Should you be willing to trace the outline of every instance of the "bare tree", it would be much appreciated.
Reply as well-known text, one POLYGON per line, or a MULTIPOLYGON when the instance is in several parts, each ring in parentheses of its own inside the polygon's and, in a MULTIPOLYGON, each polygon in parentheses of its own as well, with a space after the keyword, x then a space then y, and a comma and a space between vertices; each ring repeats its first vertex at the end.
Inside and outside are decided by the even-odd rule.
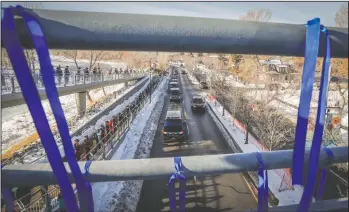
POLYGON ((91 49, 89 57, 89 68, 90 70, 103 59, 105 55, 106 55, 104 51, 92 51, 91 49))
POLYGON ((257 126, 253 130, 257 135, 266 148, 268 148, 269 151, 281 149, 287 145, 291 145, 294 141, 294 127, 288 119, 284 117, 285 116, 277 111, 277 110, 270 108, 265 104, 258 104, 258 109, 254 111, 254 120, 255 118, 254 124, 257 126))
POLYGON ((252 10, 247 12, 247 14, 240 17, 241 20, 255 21, 262 22, 268 22, 272 16, 272 14, 271 10, 263 8, 261 8, 259 9, 254 11, 252 10))
POLYGON ((75 63, 77 69, 79 67, 77 62, 78 58, 78 50, 63 50, 61 53, 63 57, 65 57, 67 59, 73 60, 74 64, 75 63))
MULTIPOLYGON (((272 14, 271 10, 263 8, 260 8, 260 9, 253 11, 248 11, 247 14, 240 17, 240 20, 254 21, 259 22, 267 22, 271 19, 272 15, 272 14)), ((252 59, 256 66, 258 72, 261 67, 259 61, 260 61, 260 57, 257 55, 250 55, 249 57, 252 59)))
POLYGON ((254 119, 253 114, 252 108, 250 103, 244 96, 243 91, 240 90, 239 92, 237 89, 236 93, 237 91, 236 95, 238 96, 236 100, 235 99, 236 103, 235 109, 236 107, 236 112, 235 116, 245 125, 246 132, 245 137, 245 144, 248 144, 248 135, 251 130, 251 124, 252 124, 254 119))
POLYGON ((343 4, 337 12, 335 16, 335 21, 337 26, 340 27, 344 28, 348 28, 348 4, 346 3, 344 4, 343 4))

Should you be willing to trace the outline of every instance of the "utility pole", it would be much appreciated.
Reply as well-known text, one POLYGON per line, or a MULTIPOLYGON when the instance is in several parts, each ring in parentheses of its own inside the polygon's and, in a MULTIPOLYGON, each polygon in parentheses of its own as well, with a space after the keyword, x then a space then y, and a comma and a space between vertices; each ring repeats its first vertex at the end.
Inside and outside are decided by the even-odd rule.
POLYGON ((152 97, 151 99, 152 89, 152 71, 150 68, 150 94, 149 95, 150 99, 150 103, 151 105, 151 101, 152 97))

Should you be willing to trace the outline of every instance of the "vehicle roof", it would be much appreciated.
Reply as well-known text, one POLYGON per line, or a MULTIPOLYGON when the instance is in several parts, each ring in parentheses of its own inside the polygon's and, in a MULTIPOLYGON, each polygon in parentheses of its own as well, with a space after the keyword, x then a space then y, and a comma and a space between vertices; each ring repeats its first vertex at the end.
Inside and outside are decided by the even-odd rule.
POLYGON ((168 83, 173 85, 175 84, 178 84, 178 82, 172 82, 168 83))
POLYGON ((202 97, 198 95, 194 95, 192 99, 204 99, 202 97))
POLYGON ((174 91, 178 90, 179 91, 181 89, 177 88, 170 88, 170 91, 174 91))
POLYGON ((172 119, 170 118, 175 119, 181 119, 181 113, 178 109, 178 111, 167 111, 166 118, 167 119, 172 119))

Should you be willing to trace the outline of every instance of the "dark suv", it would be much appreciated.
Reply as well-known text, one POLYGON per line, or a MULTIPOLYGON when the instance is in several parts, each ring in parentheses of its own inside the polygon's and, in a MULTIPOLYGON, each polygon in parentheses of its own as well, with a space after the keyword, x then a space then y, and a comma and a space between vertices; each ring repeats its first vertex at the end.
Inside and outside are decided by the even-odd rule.
POLYGON ((169 111, 168 110, 166 119, 165 119, 163 131, 164 141, 173 140, 178 140, 183 141, 185 133, 185 121, 181 119, 180 111, 169 111))
POLYGON ((191 103, 191 107, 192 111, 196 111, 198 110, 205 111, 205 102, 201 96, 194 96, 192 99, 191 103))

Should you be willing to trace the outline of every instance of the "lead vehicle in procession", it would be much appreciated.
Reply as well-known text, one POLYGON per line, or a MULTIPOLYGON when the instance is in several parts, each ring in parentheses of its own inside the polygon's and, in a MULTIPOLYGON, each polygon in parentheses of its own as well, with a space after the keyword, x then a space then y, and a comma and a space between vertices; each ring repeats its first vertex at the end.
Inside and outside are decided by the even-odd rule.
POLYGON ((182 119, 181 111, 179 110, 175 110, 171 111, 168 111, 166 115, 166 118, 164 124, 163 131, 164 141, 175 140, 183 141, 184 139, 185 120, 182 119))

